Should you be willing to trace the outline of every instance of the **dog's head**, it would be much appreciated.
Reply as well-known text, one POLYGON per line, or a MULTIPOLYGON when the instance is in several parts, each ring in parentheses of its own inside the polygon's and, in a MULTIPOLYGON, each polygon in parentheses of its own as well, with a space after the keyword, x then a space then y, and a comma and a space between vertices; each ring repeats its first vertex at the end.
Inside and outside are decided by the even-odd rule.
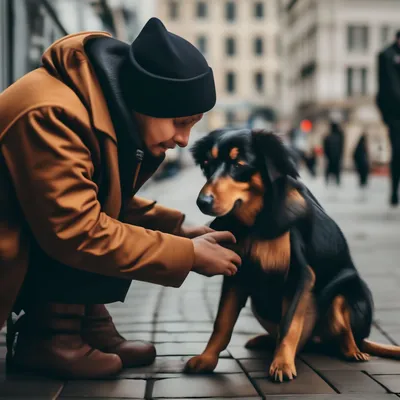
POLYGON ((197 203, 201 211, 206 214, 220 217, 230 213, 234 215, 242 222, 247 225, 252 225, 256 217, 263 208, 266 201, 274 196, 274 187, 277 181, 289 177, 296 179, 298 174, 289 154, 279 137, 267 131, 243 129, 239 130, 224 129, 212 132, 194 144, 192 151, 196 164, 200 165, 207 180, 198 197, 197 203))

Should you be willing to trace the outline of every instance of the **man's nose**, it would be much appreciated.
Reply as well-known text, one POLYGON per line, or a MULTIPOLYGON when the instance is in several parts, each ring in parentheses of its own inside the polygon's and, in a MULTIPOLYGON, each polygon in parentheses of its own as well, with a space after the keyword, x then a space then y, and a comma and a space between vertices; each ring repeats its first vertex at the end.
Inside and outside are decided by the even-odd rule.
POLYGON ((189 140, 190 132, 186 134, 178 134, 174 137, 174 141, 178 146, 182 147, 186 147, 188 144, 189 140))
POLYGON ((208 195, 200 194, 198 197, 197 201, 197 205, 202 212, 204 213, 208 213, 212 211, 213 206, 214 202, 214 198, 212 195, 208 195))

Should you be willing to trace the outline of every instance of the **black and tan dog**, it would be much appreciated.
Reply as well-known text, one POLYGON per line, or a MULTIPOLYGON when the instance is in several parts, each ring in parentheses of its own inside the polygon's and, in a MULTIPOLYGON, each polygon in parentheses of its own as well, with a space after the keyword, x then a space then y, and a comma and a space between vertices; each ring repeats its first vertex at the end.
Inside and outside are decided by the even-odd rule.
POLYGON ((202 212, 216 217, 211 226, 217 230, 231 230, 237 238, 235 249, 242 258, 242 265, 235 276, 224 278, 219 308, 212 335, 203 353, 189 360, 185 368, 186 372, 209 372, 215 369, 219 355, 228 345, 239 313, 250 296, 253 313, 269 334, 254 337, 245 346, 249 348, 261 348, 269 345, 272 339, 275 351, 269 374, 274 381, 289 380, 296 376, 295 355, 307 343, 323 343, 348 360, 365 361, 369 359, 369 354, 388 357, 400 358, 400 347, 383 345, 366 340, 369 335, 372 322, 373 305, 371 293, 354 266, 345 237, 335 222, 331 219, 308 189, 298 179, 298 174, 283 144, 276 135, 262 131, 243 130, 217 130, 197 142, 192 150, 196 163, 200 165, 207 179, 207 183, 200 192, 197 203, 202 212))

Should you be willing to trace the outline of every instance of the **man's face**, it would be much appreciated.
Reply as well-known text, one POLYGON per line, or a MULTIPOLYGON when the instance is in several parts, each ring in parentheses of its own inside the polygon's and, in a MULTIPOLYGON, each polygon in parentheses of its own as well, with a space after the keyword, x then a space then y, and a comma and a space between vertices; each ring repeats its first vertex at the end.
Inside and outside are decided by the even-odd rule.
POLYGON ((169 149, 175 148, 177 145, 181 147, 186 147, 188 143, 191 130, 196 123, 201 120, 203 114, 199 114, 191 116, 175 118, 157 118, 148 116, 135 112, 135 117, 138 122, 141 136, 147 148, 151 154, 157 157, 162 155, 169 149))

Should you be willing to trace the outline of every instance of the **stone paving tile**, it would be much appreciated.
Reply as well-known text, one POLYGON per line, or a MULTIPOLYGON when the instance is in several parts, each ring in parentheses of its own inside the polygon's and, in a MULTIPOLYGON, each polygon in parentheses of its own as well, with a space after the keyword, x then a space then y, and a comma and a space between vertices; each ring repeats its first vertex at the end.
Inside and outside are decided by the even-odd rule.
POLYGON ((204 343, 208 341, 212 333, 202 332, 196 332, 176 333, 156 332, 154 338, 154 343, 171 342, 184 342, 188 343, 193 342, 202 342, 204 343))
MULTIPOLYGON (((198 355, 202 353, 206 346, 206 343, 159 343, 156 347, 158 357, 159 356, 182 355, 198 355)), ((231 356, 225 349, 220 355, 220 357, 226 358, 231 356)))
POLYGON ((212 333, 213 325, 211 322, 182 322, 178 323, 170 322, 163 322, 155 324, 155 330, 158 332, 170 332, 174 333, 174 332, 178 333, 189 332, 203 332, 211 334, 212 333))
POLYGON ((361 363, 349 362, 344 361, 335 357, 331 357, 326 355, 320 354, 312 354, 302 353, 299 357, 314 369, 321 371, 332 370, 358 370, 361 363))
POLYGON ((14 376, 5 378, 3 375, 0 380, 0 397, 10 398, 19 397, 23 398, 38 397, 42 399, 51 399, 56 397, 56 396, 61 390, 63 386, 63 382, 59 381, 36 377, 32 377, 14 376))
MULTIPOLYGON (((272 354, 271 356, 261 359, 240 359, 239 362, 244 370, 250 373, 251 376, 258 377, 262 377, 268 372, 270 365, 272 361, 272 354), (258 372, 264 375, 256 376, 258 372)), ((314 372, 309 366, 299 359, 296 359, 296 367, 298 374, 306 372, 314 372)))
POLYGON ((302 359, 313 368, 320 371, 339 370, 352 370, 365 371, 371 374, 400 374, 400 362, 397 360, 386 359, 377 357, 372 357, 368 362, 349 362, 336 358, 319 354, 301 354, 300 357, 302 359))
POLYGON ((152 341, 152 333, 150 332, 129 332, 123 334, 124 338, 128 340, 135 340, 152 341))
POLYGON ((361 393, 362 394, 353 393, 351 394, 344 394, 322 395, 287 395, 279 396, 274 395, 268 396, 270 395, 265 396, 265 400, 392 400, 399 399, 396 395, 392 394, 372 394, 372 395, 361 393))
POLYGON ((232 356, 233 357, 237 359, 243 359, 262 358, 266 358, 270 357, 270 352, 263 350, 249 350, 242 346, 229 345, 227 349, 232 356))
POLYGON ((152 398, 206 397, 216 398, 219 397, 235 397, 258 396, 258 394, 250 382, 244 374, 230 374, 222 375, 202 376, 187 376, 179 378, 167 379, 154 382, 152 398))
POLYGON ((267 378, 255 379, 253 380, 264 395, 295 394, 332 394, 336 392, 322 379, 314 372, 305 372, 300 375, 299 373, 297 378, 289 382, 277 383, 273 382, 267 378))
MULTIPOLYGON (((155 362, 151 365, 146 367, 126 369, 121 372, 118 376, 118 378, 146 378, 146 379, 154 377, 166 377, 165 374, 182 374, 182 372, 186 363, 191 357, 185 356, 172 358, 168 357, 157 357, 155 362)), ((238 362, 232 359, 225 359, 221 358, 213 374, 221 374, 242 373, 243 371, 238 362)))
POLYGON ((152 332, 154 325, 151 323, 135 323, 133 322, 129 324, 119 325, 118 326, 118 331, 122 334, 134 332, 152 332))
POLYGON ((344 370, 336 371, 329 370, 325 371, 322 371, 321 374, 327 381, 341 393, 386 393, 387 391, 380 385, 376 382, 369 376, 360 371, 342 371, 344 370))
POLYGON ((113 398, 111 399, 119 398, 140 399, 144 398, 146 385, 146 381, 142 380, 136 380, 124 379, 122 380, 98 381, 70 381, 66 383, 60 394, 61 398, 82 397, 95 398, 113 398))
POLYGON ((396 375, 373 375, 373 378, 381 384, 391 392, 394 393, 399 393, 400 395, 400 374, 396 375))

